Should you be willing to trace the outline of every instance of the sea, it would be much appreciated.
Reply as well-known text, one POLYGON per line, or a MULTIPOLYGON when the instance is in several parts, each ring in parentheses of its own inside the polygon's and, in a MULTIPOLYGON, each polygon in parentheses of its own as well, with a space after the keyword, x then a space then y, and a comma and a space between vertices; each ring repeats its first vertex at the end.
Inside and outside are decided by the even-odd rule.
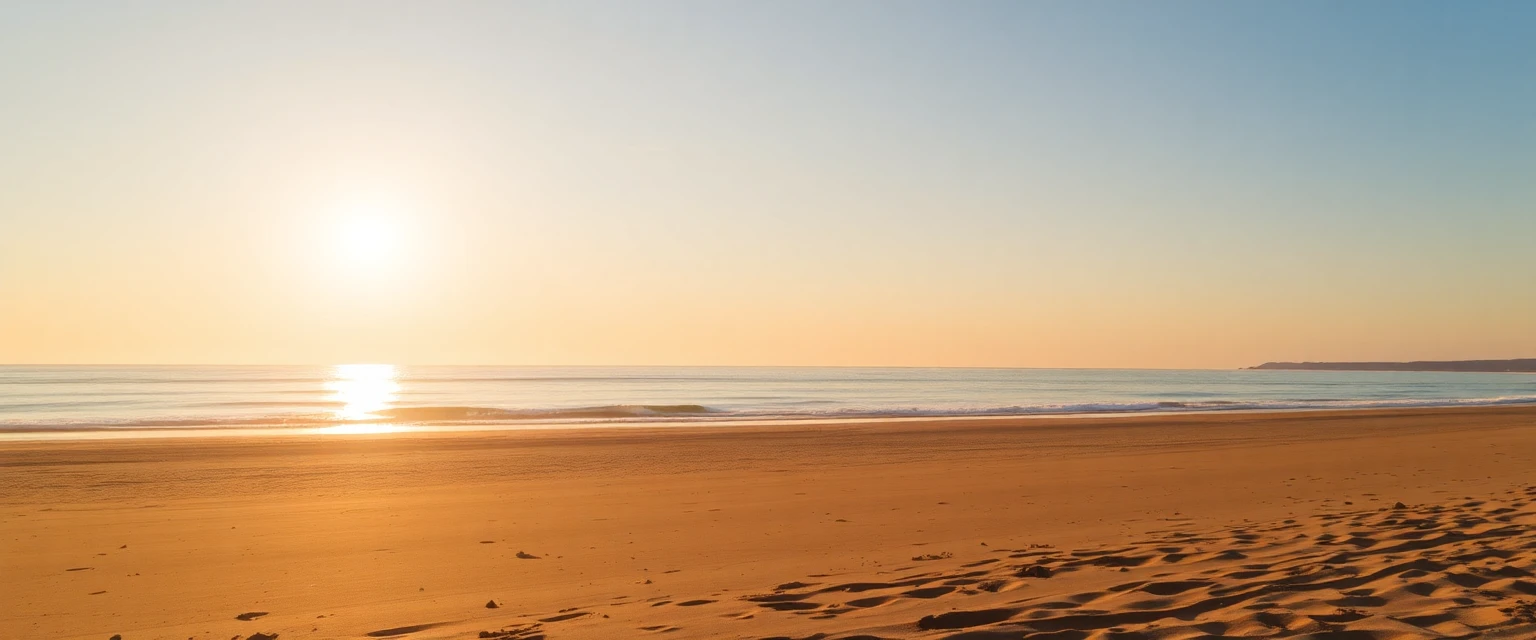
POLYGON ((595 424, 757 424, 768 422, 889 418, 1068 415, 1536 404, 1536 375, 1503 373, 1361 372, 1328 371, 954 368, 402 366, 383 364, 344 364, 327 366, 0 366, 0 436, 129 433, 187 434, 237 430, 297 429, 342 432, 406 430, 525 428, 595 424))

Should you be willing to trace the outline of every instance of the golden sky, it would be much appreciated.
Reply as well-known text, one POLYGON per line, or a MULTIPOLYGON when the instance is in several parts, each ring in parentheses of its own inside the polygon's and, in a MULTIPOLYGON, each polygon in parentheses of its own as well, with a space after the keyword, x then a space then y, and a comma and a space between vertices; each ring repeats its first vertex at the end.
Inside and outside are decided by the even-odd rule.
POLYGON ((1106 15, 1065 5, 868 5, 659 3, 642 12, 627 5, 336 3, 310 4, 77 6, 66 3, 0 8, 0 265, 0 363, 331 363, 916 365, 1082 367, 1237 367, 1273 360, 1504 358, 1536 356, 1536 213, 1536 104, 1527 15, 1376 15, 1350 7, 1315 13, 1274 6, 1205 5, 1178 20, 1157 19, 1168 7, 1106 15))

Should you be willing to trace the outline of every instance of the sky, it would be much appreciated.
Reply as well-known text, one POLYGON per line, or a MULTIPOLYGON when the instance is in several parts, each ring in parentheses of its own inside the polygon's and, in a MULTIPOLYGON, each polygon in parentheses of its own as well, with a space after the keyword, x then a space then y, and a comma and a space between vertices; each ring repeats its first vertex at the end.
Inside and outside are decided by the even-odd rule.
POLYGON ((1150 2, 336 2, 55 2, 0 5, 0 363, 256 363, 835 365, 1222 368, 1279 360, 1391 360, 1536 357, 1536 2, 1150 2))

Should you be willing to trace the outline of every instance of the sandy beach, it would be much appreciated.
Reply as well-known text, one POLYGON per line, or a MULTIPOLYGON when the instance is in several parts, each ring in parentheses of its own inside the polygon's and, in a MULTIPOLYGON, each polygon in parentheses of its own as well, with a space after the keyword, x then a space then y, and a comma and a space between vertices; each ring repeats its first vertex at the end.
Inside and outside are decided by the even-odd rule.
POLYGON ((1536 2, 712 2, 708 0, 337 1, 37 0, 0 5, 0 640, 1217 640, 1536 640, 1536 180, 1536 2))
POLYGON ((25 639, 436 638, 1187 638, 1232 636, 1372 639, 1536 636, 1536 407, 902 422, 714 428, 600 428, 431 434, 136 439, 0 443, 0 639, 25 639))

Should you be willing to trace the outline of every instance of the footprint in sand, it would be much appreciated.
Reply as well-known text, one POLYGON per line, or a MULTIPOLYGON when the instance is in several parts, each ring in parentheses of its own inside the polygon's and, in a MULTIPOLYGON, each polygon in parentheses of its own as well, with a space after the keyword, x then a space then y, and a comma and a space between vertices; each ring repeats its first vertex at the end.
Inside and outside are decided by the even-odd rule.
POLYGON ((539 619, 539 622, 544 623, 551 623, 569 620, 591 615, 590 612, 585 612, 580 611, 539 619))
POLYGON ((448 624, 445 622, 430 623, 398 627, 375 631, 364 634, 368 637, 379 637, 379 638, 403 635, 431 629, 448 624))
MULTIPOLYGON (((797 581, 739 599, 753 606, 720 617, 746 620, 770 636, 780 621, 796 626, 795 638, 813 637, 870 638, 896 624, 938 633, 934 637, 1001 638, 1119 638, 1235 636, 1358 639, 1457 637, 1536 637, 1536 515, 1493 501, 1460 501, 1452 505, 1320 513, 1234 527, 1148 532, 1139 543, 1065 551, 988 549, 1018 560, 960 558, 956 563, 917 564, 862 576, 865 580, 826 585, 797 581), (835 619, 841 621, 822 629, 805 626, 835 619), (1038 580, 1070 573, 1070 580, 1038 580)), ((714 593, 691 599, 663 597, 646 602, 691 607, 715 603, 714 593)), ((653 618, 641 630, 666 634, 679 628, 653 618)), ((544 621, 568 620, 589 614, 563 612, 544 621)))

